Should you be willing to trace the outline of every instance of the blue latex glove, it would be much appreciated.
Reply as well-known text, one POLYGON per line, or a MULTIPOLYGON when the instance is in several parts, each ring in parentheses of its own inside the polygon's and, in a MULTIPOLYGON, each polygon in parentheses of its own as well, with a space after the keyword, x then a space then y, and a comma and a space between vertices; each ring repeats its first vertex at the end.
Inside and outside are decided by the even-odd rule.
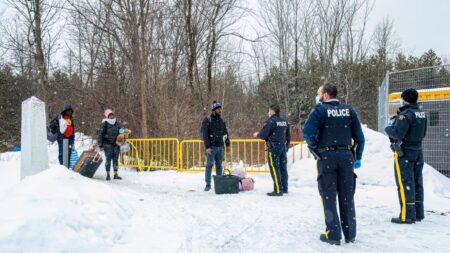
POLYGON ((124 133, 124 129, 119 129, 119 133, 121 134, 124 133))
POLYGON ((356 160, 354 163, 354 167, 355 169, 359 169, 361 166, 361 160, 356 160))
POLYGON ((387 127, 392 127, 393 125, 393 121, 390 120, 386 126, 387 127))

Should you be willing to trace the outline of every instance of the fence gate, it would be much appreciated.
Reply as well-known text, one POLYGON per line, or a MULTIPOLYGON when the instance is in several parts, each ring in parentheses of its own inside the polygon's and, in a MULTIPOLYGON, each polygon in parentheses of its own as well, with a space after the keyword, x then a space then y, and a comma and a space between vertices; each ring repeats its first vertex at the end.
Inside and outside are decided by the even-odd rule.
POLYGON ((379 89, 378 114, 378 130, 384 133, 384 128, 389 120, 396 112, 400 105, 400 96, 402 91, 408 88, 413 88, 418 90, 419 94, 419 104, 426 113, 428 118, 427 135, 423 141, 424 161, 429 164, 446 176, 450 178, 450 65, 438 66, 388 73, 385 78, 379 89))

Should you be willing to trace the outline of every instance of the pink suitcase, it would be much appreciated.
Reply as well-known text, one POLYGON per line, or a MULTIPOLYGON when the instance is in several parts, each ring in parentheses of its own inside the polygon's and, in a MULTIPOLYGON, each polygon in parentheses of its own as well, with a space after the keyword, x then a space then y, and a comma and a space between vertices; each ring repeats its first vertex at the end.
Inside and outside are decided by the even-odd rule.
POLYGON ((242 191, 247 191, 254 190, 254 180, 252 178, 248 177, 249 178, 242 178, 240 181, 240 187, 242 191))

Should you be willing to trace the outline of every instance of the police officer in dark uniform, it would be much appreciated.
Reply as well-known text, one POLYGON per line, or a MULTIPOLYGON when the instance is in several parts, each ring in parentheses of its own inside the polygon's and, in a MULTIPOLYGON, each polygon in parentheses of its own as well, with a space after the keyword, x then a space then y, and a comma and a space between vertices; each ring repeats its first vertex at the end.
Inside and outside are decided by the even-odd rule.
POLYGON ((316 159, 318 167, 318 187, 323 203, 326 228, 325 233, 320 235, 320 240, 335 245, 340 245, 341 235, 341 227, 344 234, 345 240, 348 243, 354 242, 356 235, 356 223, 354 197, 356 180, 356 176, 353 171, 361 166, 361 159, 364 147, 364 137, 357 114, 351 106, 341 103, 336 99, 337 95, 337 87, 331 84, 325 84, 318 89, 316 100, 317 105, 309 116, 303 128, 303 135, 308 144, 309 149, 316 159), (338 195, 339 210, 340 218, 338 215, 336 204, 336 195, 338 195))
POLYGON ((269 196, 281 196, 288 193, 288 183, 287 160, 287 152, 290 142, 290 130, 288 122, 280 116, 280 107, 275 104, 270 106, 268 114, 269 118, 266 122, 261 131, 254 133, 253 137, 262 139, 267 142, 269 166, 271 175, 274 182, 274 191, 266 194, 269 196))
POLYGON ((402 101, 402 105, 398 110, 397 115, 385 130, 391 141, 391 147, 394 152, 394 162, 396 182, 397 186, 401 209, 399 217, 392 218, 390 222, 401 224, 411 224, 424 219, 424 206, 423 202, 424 198, 423 179, 422 172, 424 164, 422 149, 422 141, 426 134, 427 124, 427 119, 425 113, 419 107, 417 103, 418 97, 418 92, 414 89, 407 89, 401 95, 402 101))

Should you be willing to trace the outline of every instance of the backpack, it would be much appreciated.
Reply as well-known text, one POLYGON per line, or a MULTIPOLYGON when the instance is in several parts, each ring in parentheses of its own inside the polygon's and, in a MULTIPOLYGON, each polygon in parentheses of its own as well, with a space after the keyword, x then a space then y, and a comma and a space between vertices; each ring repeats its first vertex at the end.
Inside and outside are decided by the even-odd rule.
POLYGON ((50 122, 48 127, 47 125, 47 140, 53 143, 54 142, 57 140, 58 136, 58 128, 59 130, 58 123, 58 117, 54 117, 50 122))
MULTIPOLYGON (((204 119, 201 123, 200 121, 199 130, 199 136, 201 140, 203 140, 204 132, 205 131, 207 130, 203 128, 203 123, 204 119)), ((210 116, 206 116, 208 117, 205 117, 206 120, 207 118, 210 125, 211 122, 212 121, 210 116)))

